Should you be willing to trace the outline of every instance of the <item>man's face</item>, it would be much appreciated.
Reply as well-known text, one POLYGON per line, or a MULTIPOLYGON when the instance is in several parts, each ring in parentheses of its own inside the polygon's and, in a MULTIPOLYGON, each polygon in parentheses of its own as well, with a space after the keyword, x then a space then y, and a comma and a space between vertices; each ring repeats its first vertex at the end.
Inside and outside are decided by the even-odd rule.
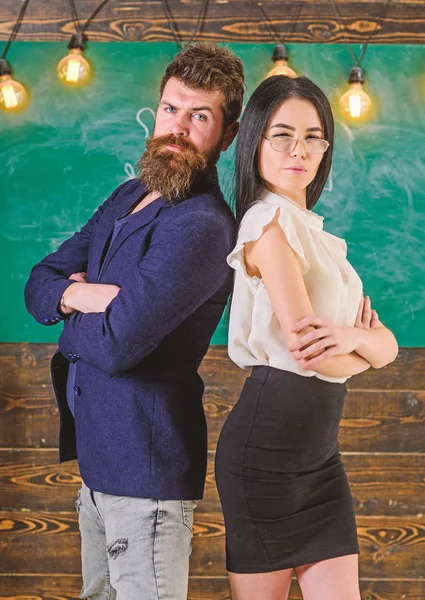
POLYGON ((200 152, 208 156, 214 150, 218 158, 220 151, 226 149, 229 144, 224 143, 222 148, 223 134, 223 117, 222 106, 224 99, 223 93, 219 91, 208 92, 196 90, 187 87, 178 79, 172 78, 166 83, 157 111, 155 125, 152 137, 163 136, 173 134, 185 142, 189 142, 200 152))
POLYGON ((236 134, 239 125, 235 123, 223 130, 223 115, 221 106, 224 99, 222 92, 211 92, 197 91, 187 87, 179 79, 171 78, 165 86, 157 111, 154 129, 151 137, 147 142, 146 149, 138 164, 142 179, 151 191, 156 191, 170 200, 186 197, 195 180, 211 169, 216 163, 222 150, 228 149, 236 134))

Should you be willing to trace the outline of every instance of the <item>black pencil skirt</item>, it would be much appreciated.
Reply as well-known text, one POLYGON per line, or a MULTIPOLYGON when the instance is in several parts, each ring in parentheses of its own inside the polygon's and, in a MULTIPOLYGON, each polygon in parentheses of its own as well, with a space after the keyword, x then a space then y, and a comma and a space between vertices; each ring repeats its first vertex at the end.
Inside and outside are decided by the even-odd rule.
POLYGON ((216 457, 216 480, 225 519, 227 570, 236 573, 259 573, 291 568, 327 559, 359 552, 352 497, 338 447, 338 432, 346 391, 345 384, 327 382, 314 377, 306 377, 271 367, 261 366, 253 368, 251 376, 247 378, 240 397, 230 414, 220 435, 216 457))

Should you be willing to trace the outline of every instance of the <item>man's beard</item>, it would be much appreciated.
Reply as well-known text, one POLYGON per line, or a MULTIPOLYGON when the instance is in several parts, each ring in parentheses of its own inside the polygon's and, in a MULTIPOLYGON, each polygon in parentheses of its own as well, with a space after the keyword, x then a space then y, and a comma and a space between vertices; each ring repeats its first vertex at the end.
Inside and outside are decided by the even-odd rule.
POLYGON ((200 179, 208 174, 219 158, 221 146, 221 141, 206 153, 198 151, 193 144, 173 134, 162 136, 152 137, 147 140, 145 152, 139 160, 137 166, 140 178, 150 191, 157 191, 169 201, 173 202, 187 198, 193 190, 194 186, 200 183, 200 179), (173 145, 183 149, 179 152, 168 149, 166 145, 173 145))

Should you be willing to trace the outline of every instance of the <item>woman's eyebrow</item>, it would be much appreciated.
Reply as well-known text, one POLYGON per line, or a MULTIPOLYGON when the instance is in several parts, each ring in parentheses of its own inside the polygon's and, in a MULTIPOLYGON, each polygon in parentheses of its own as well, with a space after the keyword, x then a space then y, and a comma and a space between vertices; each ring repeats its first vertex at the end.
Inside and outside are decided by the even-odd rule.
MULTIPOLYGON (((278 123, 273 125, 269 128, 284 128, 294 131, 297 129, 287 124, 279 123, 278 123)), ((311 132, 316 131, 324 133, 321 127, 313 127, 311 128, 306 129, 307 132, 311 132)))
POLYGON ((285 124, 278 123, 271 126, 271 128, 286 128, 290 130, 295 131, 295 128, 289 125, 285 124))

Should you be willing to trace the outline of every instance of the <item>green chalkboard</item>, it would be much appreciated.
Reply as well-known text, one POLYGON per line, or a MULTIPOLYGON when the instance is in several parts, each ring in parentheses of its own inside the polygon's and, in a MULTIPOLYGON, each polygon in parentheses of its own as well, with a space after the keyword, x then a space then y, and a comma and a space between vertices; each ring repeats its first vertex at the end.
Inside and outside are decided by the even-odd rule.
MULTIPOLYGON (((51 342, 57 339, 61 327, 46 328, 35 323, 24 309, 23 289, 32 265, 57 247, 87 220, 99 204, 121 183, 133 175, 135 163, 144 149, 146 136, 151 131, 160 77, 177 50, 172 43, 90 43, 87 56, 97 70, 92 86, 79 90, 65 89, 56 77, 56 64, 67 50, 62 43, 14 42, 8 56, 15 69, 15 76, 31 90, 32 100, 29 109, 21 115, 0 114, 0 188, 1 218, 0 251, 2 255, 0 274, 2 283, 0 341, 19 342, 28 341, 51 342)), ((367 88, 375 100, 376 116, 370 124, 358 126, 346 123, 337 113, 338 97, 344 91, 351 64, 346 47, 339 45, 298 44, 289 46, 293 69, 310 77, 323 88, 336 108, 337 140, 332 174, 316 210, 325 216, 325 228, 348 241, 350 259, 363 279, 365 289, 383 321, 392 328, 402 346, 425 346, 425 121, 424 48, 420 46, 398 46, 376 45, 369 48, 364 64, 368 81, 367 88)), ((260 82, 270 67, 271 45, 233 44, 232 48, 245 64, 249 95, 260 82)), ((234 145, 220 160, 219 171, 223 189, 230 199, 234 145)), ((226 322, 223 318, 212 343, 226 343, 226 322)))

